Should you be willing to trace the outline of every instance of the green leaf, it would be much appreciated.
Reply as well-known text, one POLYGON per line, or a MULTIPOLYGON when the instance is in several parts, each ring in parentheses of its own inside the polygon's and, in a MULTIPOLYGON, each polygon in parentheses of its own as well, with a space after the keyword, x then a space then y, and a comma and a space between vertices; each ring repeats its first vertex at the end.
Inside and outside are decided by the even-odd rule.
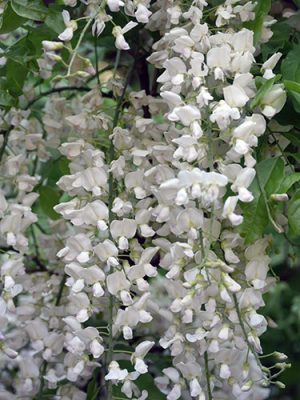
POLYGON ((298 190, 293 196, 290 201, 289 203, 288 214, 288 219, 289 227, 291 230, 293 234, 300 235, 300 190, 298 190))
POLYGON ((296 173, 292 173, 284 178, 279 189, 279 193, 287 193, 292 186, 296 183, 300 181, 300 173, 294 172, 296 173))
POLYGON ((69 160, 64 156, 59 156, 52 154, 52 159, 50 159, 46 162, 43 165, 41 170, 42 182, 47 182, 47 185, 52 187, 55 188, 56 186, 57 181, 64 175, 68 175, 70 173, 69 166, 69 160))
POLYGON ((165 396, 158 390, 154 382, 154 380, 150 373, 144 374, 139 377, 136 382, 140 390, 147 390, 149 395, 148 399, 151 400, 164 400, 165 396))
MULTIPOLYGON (((293 15, 289 16, 290 17, 286 19, 286 21, 291 28, 298 32, 300 31, 299 20, 300 14, 300 10, 296 11, 298 12, 293 13, 293 15)), ((298 7, 300 7, 300 1, 298 0, 297 3, 298 3, 298 7)), ((293 0, 294 2, 296 1, 294 0, 293 0)), ((294 34, 296 33, 295 31, 294 34)))
POLYGON ((261 102, 265 95, 272 87, 274 83, 277 79, 276 75, 275 77, 272 78, 264 81, 264 82, 259 88, 255 97, 250 104, 250 108, 253 109, 257 107, 261 102))
POLYGON ((299 89, 300 81, 300 60, 299 56, 300 50, 300 45, 298 44, 293 46, 293 48, 289 52, 283 61, 281 66, 281 70, 284 81, 287 81, 287 85, 288 85, 287 89, 289 90, 289 96, 291 99, 294 107, 297 112, 300 112, 300 93, 299 89))
POLYGON ((293 132, 284 132, 283 135, 289 140, 291 140, 289 141, 297 146, 300 146, 300 131, 299 133, 293 132))
POLYGON ((286 156, 291 157, 299 164, 300 164, 300 154, 298 153, 294 153, 286 152, 286 154, 285 152, 286 156))
POLYGON ((60 34, 65 28, 65 27, 60 9, 54 9, 54 7, 51 7, 45 20, 45 24, 52 30, 58 34, 60 34))
POLYGON ((289 38, 291 30, 291 26, 286 22, 288 21, 280 21, 282 22, 278 22, 271 27, 273 34, 271 38, 268 42, 263 44, 261 49, 263 57, 263 61, 266 61, 269 56, 273 54, 279 50, 281 50, 285 49, 285 47, 289 45, 289 38))
POLYGON ((285 86, 289 93, 290 98, 291 97, 293 104, 294 107, 297 112, 300 112, 300 83, 288 80, 284 80, 284 82, 285 86))
POLYGON ((263 25, 265 18, 268 14, 271 8, 272 2, 272 0, 259 0, 256 2, 255 13, 255 19, 245 24, 246 27, 254 32, 254 44, 256 45, 259 41, 262 33, 263 25))
POLYGON ((16 99, 12 96, 6 91, 2 90, 0 90, 0 105, 4 107, 10 107, 16 105, 16 99))
POLYGON ((30 54, 36 58, 40 57, 43 53, 43 49, 42 42, 44 40, 55 40, 57 35, 55 34, 56 33, 44 24, 41 25, 33 29, 32 28, 28 28, 27 42, 31 45, 30 54))
POLYGON ((46 215, 50 218, 54 220, 59 219, 60 215, 54 211, 53 207, 58 204, 61 196, 59 192, 52 187, 48 186, 41 186, 39 189, 39 195, 40 193, 39 202, 41 208, 46 215))
POLYGON ((294 91, 298 93, 300 93, 300 83, 288 80, 284 80, 284 84, 286 89, 290 91, 294 91))
POLYGON ((97 381, 98 373, 97 369, 96 369, 93 375, 93 377, 91 381, 89 382, 87 390, 87 395, 86 399, 89 400, 97 400, 97 397, 100 389, 99 384, 97 381))
POLYGON ((23 92, 23 86, 28 73, 29 72, 26 65, 15 61, 12 59, 8 59, 6 66, 7 74, 7 81, 9 89, 9 93, 13 96, 20 96, 23 92))
POLYGON ((10 4, 8 2, 7 6, 4 11, 0 17, 0 26, 1 26, 0 30, 0 34, 3 34, 8 33, 16 29, 22 25, 22 24, 27 20, 22 17, 21 17, 13 11, 10 4))
POLYGON ((42 0, 11 0, 11 5, 16 14, 17 14, 22 17, 37 21, 43 21, 46 17, 48 13, 48 9, 47 8, 44 4, 42 0))
MULTIPOLYGON (((242 203, 241 206, 243 213, 244 219, 243 223, 240 227, 241 234, 245 239, 246 245, 253 242, 263 235, 268 224, 268 216, 266 207, 263 196, 260 190, 257 179, 256 177, 250 187, 250 191, 253 193, 254 199, 251 203, 242 203)), ((284 176, 284 162, 279 158, 271 158, 273 159, 264 160, 257 164, 257 172, 259 176, 261 184, 266 194, 267 198, 273 193, 277 193, 284 176)))
POLYGON ((293 48, 291 49, 285 58, 282 63, 281 69, 284 80, 285 79, 293 81, 298 82, 300 83, 300 58, 299 60, 300 45, 298 44, 294 44, 293 48))

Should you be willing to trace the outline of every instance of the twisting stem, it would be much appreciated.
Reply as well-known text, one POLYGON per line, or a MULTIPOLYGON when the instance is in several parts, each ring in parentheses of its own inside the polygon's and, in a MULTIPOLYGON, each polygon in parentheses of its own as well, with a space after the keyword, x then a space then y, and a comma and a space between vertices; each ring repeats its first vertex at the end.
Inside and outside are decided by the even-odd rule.
POLYGON ((72 67, 78 51, 79 46, 80 46, 83 39, 87 31, 93 20, 93 18, 91 17, 86 24, 81 33, 77 43, 74 49, 67 72, 67 76, 69 76, 71 72, 72 67))
MULTIPOLYGON (((44 383, 44 376, 46 372, 47 366, 47 362, 48 361, 44 360, 41 366, 40 375, 40 385, 39 392, 35 400, 39 400, 43 398, 44 383)), ((60 283, 59 289, 57 295, 55 303, 55 306, 59 306, 61 299, 65 283, 66 279, 66 274, 64 274, 60 283)))
POLYGON ((0 162, 1 162, 7 145, 8 143, 9 136, 11 129, 10 127, 7 131, 3 132, 1 132, 3 135, 3 140, 2 145, 0 149, 0 162))
POLYGON ((64 274, 61 280, 58 293, 57 296, 55 304, 57 306, 59 306, 63 292, 64 287, 66 280, 67 277, 66 274, 64 274))
POLYGON ((121 52, 120 49, 117 49, 115 62, 114 65, 113 74, 113 78, 115 78, 118 66, 119 66, 121 52))
POLYGON ((255 168, 256 170, 256 174, 258 185, 264 201, 266 208, 268 217, 275 230, 279 233, 283 233, 284 231, 281 226, 278 225, 275 221, 272 215, 269 205, 266 193, 260 179, 259 173, 257 168, 255 168))
POLYGON ((25 109, 29 109, 32 105, 44 97, 55 93, 59 93, 65 91, 74 91, 87 92, 91 90, 89 87, 85 87, 69 86, 65 86, 61 87, 53 88, 49 90, 42 93, 30 101, 28 103, 25 108, 25 109))
POLYGON ((294 169, 288 158, 284 152, 283 148, 282 147, 279 142, 275 136, 271 131, 270 133, 275 143, 280 151, 282 155, 282 156, 287 164, 291 170, 292 174, 294 171, 294 169))
POLYGON ((208 355, 207 351, 204 353, 205 369, 206 378, 207 386, 208 400, 213 400, 211 387, 210 382, 210 376, 208 362, 208 355))
POLYGON ((249 349, 253 355, 259 367, 262 368, 262 365, 256 352, 252 345, 249 341, 248 336, 243 319, 242 318, 241 311, 240 311, 238 302, 237 297, 235 293, 233 293, 233 297, 235 309, 238 317, 239 323, 241 327, 244 337, 244 338, 249 349))
POLYGON ((101 85, 99 73, 99 68, 98 51, 97 47, 98 45, 98 38, 96 34, 94 40, 94 45, 95 61, 95 65, 96 75, 97 83, 99 87, 100 93, 101 91, 101 85))

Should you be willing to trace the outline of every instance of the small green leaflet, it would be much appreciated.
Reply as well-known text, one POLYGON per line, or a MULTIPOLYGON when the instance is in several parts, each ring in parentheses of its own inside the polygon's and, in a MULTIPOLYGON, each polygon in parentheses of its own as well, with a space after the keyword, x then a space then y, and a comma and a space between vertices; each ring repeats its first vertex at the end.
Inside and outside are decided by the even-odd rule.
POLYGON ((8 59, 6 66, 7 70, 7 81, 9 89, 9 93, 13 96, 20 96, 23 92, 23 86, 25 82, 28 72, 29 72, 27 66, 12 59, 8 59))
MULTIPOLYGON (((250 203, 241 203, 240 205, 243 212, 244 220, 240 228, 241 234, 245 239, 245 242, 248 244, 253 242, 263 235, 268 224, 269 223, 267 211, 263 196, 260 190, 257 179, 255 178, 249 189, 253 194, 254 200, 250 203)), ((259 175, 261 184, 266 192, 267 198, 274 193, 278 193, 278 189, 280 188, 284 175, 284 163, 282 159, 278 158, 271 158, 273 159, 264 160, 257 164, 257 172, 259 175)))
POLYGON ((48 9, 47 8, 44 4, 42 0, 11 0, 11 5, 15 13, 22 17, 37 21, 43 21, 46 17, 48 13, 48 9))
POLYGON ((300 83, 299 83, 292 81, 288 80, 284 80, 284 84, 286 89, 290 91, 294 91, 295 92, 300 93, 300 83))
POLYGON ((282 63, 281 70, 283 77, 285 86, 288 91, 294 107, 297 112, 300 112, 300 60, 299 56, 300 52, 300 45, 294 45, 285 58, 282 63))
POLYGON ((22 25, 22 24, 27 20, 15 13, 10 4, 9 2, 0 17, 0 34, 3 34, 8 33, 16 29, 22 25))
POLYGON ((300 235, 300 190, 298 190, 293 196, 290 201, 289 203, 288 212, 288 219, 289 227, 291 231, 291 233, 296 235, 300 235))
POLYGON ((54 211, 53 207, 58 204, 61 196, 61 194, 51 186, 41 186, 38 191, 40 195, 39 199, 39 203, 41 208, 46 215, 53 220, 60 218, 60 215, 54 211))
POLYGON ((259 0, 256 2, 255 13, 255 19, 245 24, 247 28, 252 30, 254 33, 254 43, 255 45, 259 42, 261 35, 264 21, 271 8, 272 2, 272 0, 259 0))
POLYGON ((254 99, 251 101, 250 106, 250 107, 252 110, 259 106, 266 93, 270 90, 275 82, 278 78, 276 76, 272 78, 264 81, 264 83, 260 86, 254 99))
POLYGON ((92 380, 89 382, 87 390, 87 400, 97 400, 100 389, 99 382, 97 382, 97 378, 99 378, 98 370, 97 368, 94 372, 92 380))
POLYGON ((284 178, 279 189, 279 193, 286 193, 291 189, 294 184, 300 181, 300 173, 294 172, 284 178))
MULTIPOLYGON (((283 135, 292 143, 297 146, 300 146, 300 131, 299 133, 293 132, 284 132, 283 135)), ((288 154, 292 156, 294 155, 290 154, 288 154)))

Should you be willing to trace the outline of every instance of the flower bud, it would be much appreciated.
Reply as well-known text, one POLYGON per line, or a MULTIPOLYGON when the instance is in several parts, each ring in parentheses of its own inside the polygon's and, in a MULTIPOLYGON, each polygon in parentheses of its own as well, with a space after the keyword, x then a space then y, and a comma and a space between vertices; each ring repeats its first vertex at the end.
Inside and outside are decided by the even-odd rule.
POLYGON ((275 383, 275 384, 278 388, 283 389, 285 389, 286 385, 283 383, 279 381, 278 381, 276 382, 275 383))
POLYGON ((47 53, 48 57, 53 61, 57 62, 61 62, 62 60, 62 58, 60 56, 53 53, 47 53))
POLYGON ((288 358, 284 353, 276 352, 278 351, 274 352, 274 354, 275 358, 276 358, 281 361, 283 361, 287 359, 288 358))
POLYGON ((250 380, 246 382, 241 388, 242 391, 245 392, 249 391, 251 389, 253 382, 250 380))
POLYGON ((277 202, 287 202, 289 199, 288 195, 285 193, 281 194, 272 194, 270 197, 271 200, 277 202))
POLYGON ((63 48, 64 44, 61 42, 57 42, 44 40, 43 42, 42 40, 42 44, 45 51, 55 51, 63 48))

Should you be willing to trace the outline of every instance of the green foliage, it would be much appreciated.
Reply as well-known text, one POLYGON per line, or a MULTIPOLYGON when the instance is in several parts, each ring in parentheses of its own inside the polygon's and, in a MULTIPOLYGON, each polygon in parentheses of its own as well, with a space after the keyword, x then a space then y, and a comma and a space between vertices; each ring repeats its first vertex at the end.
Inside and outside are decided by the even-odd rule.
POLYGON ((291 199, 289 203, 288 213, 288 217, 289 227, 292 233, 296 235, 300 235, 300 190, 296 191, 298 192, 295 192, 291 199))
POLYGON ((23 90, 23 86, 25 82, 28 72, 29 72, 27 67, 23 63, 16 61, 15 60, 11 58, 12 59, 8 59, 6 66, 7 70, 7 82, 9 89, 9 93, 13 96, 19 96, 22 94, 23 90))
MULTIPOLYGON (((292 131, 294 132, 286 132, 282 134, 292 143, 297 146, 300 146, 300 134, 298 132, 292 131)), ((297 154, 293 154, 294 157, 297 154)))
POLYGON ((292 28, 291 27, 287 22, 285 19, 284 21, 280 21, 278 22, 272 27, 273 35, 269 41, 265 44, 263 46, 261 50, 262 50, 262 54, 264 59, 265 60, 273 54, 278 51, 284 51, 289 45, 289 39, 291 32, 292 28))
POLYGON ((264 20, 266 16, 269 12, 272 4, 272 0, 259 0, 256 2, 255 13, 255 20, 251 21, 246 24, 247 28, 252 30, 254 33, 254 44, 258 43, 261 36, 264 20))
POLYGON ((296 183, 300 181, 300 173, 293 173, 291 174, 286 176, 283 180, 279 189, 279 192, 282 193, 287 193, 296 183))
POLYGON ((18 15, 12 8, 9 2, 0 17, 0 34, 3 34, 8 33, 16 29, 22 25, 26 20, 21 16, 18 15))
POLYGON ((15 13, 21 17, 36 21, 42 21, 46 16, 48 12, 47 8, 42 0, 11 0, 11 6, 15 13))
POLYGON ((96 369, 93 375, 93 377, 91 381, 89 382, 87 390, 87 400, 97 400, 100 389, 97 379, 98 377, 98 369, 96 369))
POLYGON ((49 186, 41 186, 39 189, 39 203, 41 208, 46 215, 53 220, 59 219, 60 215, 56 213, 53 209, 54 206, 58 204, 61 196, 58 190, 55 190, 53 187, 49 186))
POLYGON ((268 200, 270 195, 277 192, 282 182, 284 175, 284 161, 280 158, 271 158, 273 159, 264 160, 257 164, 256 170, 260 180, 256 177, 250 187, 250 190, 253 194, 254 198, 253 202, 240 204, 243 211, 244 219, 243 223, 241 226, 241 234, 245 239, 246 243, 251 243, 261 237, 265 231, 268 224, 269 218, 262 189, 265 193, 268 200))
POLYGON ((294 107, 297 112, 300 112, 300 56, 299 58, 300 50, 300 44, 294 44, 291 50, 284 59, 282 63, 281 71, 285 82, 285 85, 288 91, 294 107))
POLYGON ((262 82, 259 80, 256 81, 258 87, 259 87, 256 95, 254 99, 251 101, 250 106, 251 109, 255 109, 258 105, 259 106, 262 100, 266 94, 272 87, 274 83, 275 83, 277 79, 276 76, 272 78, 267 80, 263 80, 262 82))

